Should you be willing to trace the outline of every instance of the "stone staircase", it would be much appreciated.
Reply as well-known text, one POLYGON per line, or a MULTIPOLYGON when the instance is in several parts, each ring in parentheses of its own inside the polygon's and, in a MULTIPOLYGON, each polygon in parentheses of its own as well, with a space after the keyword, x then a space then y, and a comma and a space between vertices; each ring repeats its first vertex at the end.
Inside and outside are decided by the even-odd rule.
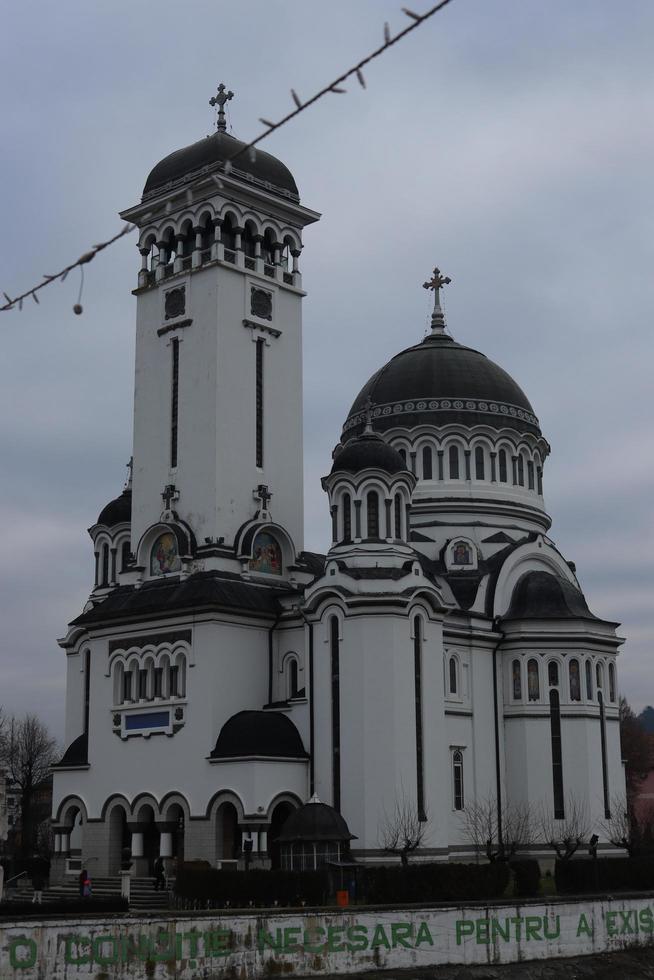
MULTIPOLYGON (((163 911, 169 909, 169 896, 167 891, 154 891, 154 877, 139 878, 133 877, 130 883, 130 910, 138 912, 163 911)), ((64 900, 79 900, 79 885, 77 876, 70 876, 62 881, 43 891, 43 904, 64 900)), ((93 898, 110 898, 119 897, 121 893, 121 880, 119 876, 91 876, 93 898)), ((22 878, 17 883, 17 887, 5 890, 5 900, 20 902, 32 902, 33 889, 29 878, 22 878)))

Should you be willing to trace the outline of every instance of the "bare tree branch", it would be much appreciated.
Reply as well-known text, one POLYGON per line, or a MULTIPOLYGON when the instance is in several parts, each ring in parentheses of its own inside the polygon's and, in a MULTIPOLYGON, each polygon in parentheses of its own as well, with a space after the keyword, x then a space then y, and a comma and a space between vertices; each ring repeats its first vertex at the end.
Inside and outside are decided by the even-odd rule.
POLYGON ((478 800, 467 802, 464 814, 464 834, 480 853, 484 853, 489 861, 508 861, 517 851, 538 840, 532 808, 524 802, 513 803, 509 801, 498 811, 497 801, 492 795, 478 800))
POLYGON ((555 819, 552 812, 543 805, 538 816, 538 826, 540 837, 547 846, 554 850, 560 860, 569 860, 581 845, 588 841, 591 828, 591 822, 587 802, 571 794, 566 797, 564 809, 565 815, 563 819, 555 819))
POLYGON ((428 813, 420 814, 417 805, 403 794, 396 802, 395 807, 391 815, 384 810, 382 819, 378 832, 378 840, 381 848, 388 853, 398 854, 403 866, 408 865, 409 854, 419 848, 426 834, 428 826, 428 813))

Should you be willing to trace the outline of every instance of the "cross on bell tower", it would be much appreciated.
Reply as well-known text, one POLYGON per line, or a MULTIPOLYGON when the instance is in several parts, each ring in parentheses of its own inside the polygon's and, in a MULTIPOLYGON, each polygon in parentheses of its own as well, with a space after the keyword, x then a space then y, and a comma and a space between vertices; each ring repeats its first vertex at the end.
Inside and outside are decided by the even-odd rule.
POLYGON ((423 283, 423 288, 434 291, 434 308, 431 319, 431 328, 433 334, 443 334, 446 326, 445 318, 440 299, 440 291, 443 286, 447 285, 453 280, 448 276, 443 276, 439 268, 435 266, 431 279, 423 283))
POLYGON ((224 109, 225 104, 233 98, 234 94, 232 90, 226 91, 225 86, 222 81, 218 87, 217 94, 209 100, 209 104, 213 107, 218 106, 218 111, 216 127, 218 132, 226 132, 226 119, 224 109))
POLYGON ((257 510, 257 517, 268 519, 269 517, 269 512, 268 505, 273 495, 269 490, 267 485, 263 484, 259 484, 253 492, 254 498, 259 502, 259 506, 257 510))

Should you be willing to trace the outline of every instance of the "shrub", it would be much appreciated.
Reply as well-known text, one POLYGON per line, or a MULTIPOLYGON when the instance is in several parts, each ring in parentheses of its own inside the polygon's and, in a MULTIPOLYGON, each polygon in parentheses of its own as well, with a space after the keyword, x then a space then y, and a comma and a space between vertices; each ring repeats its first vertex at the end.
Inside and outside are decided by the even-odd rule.
POLYGON ((80 913, 93 914, 120 913, 128 911, 127 899, 117 896, 113 898, 96 898, 48 901, 40 905, 25 901, 6 901, 0 903, 0 918, 9 919, 23 919, 30 916, 39 917, 46 915, 79 915, 80 913))
POLYGON ((650 890, 654 879, 654 858, 648 857, 630 858, 626 856, 616 858, 580 859, 569 861, 557 861, 555 873, 557 891, 563 894, 569 894, 611 890, 650 890))
POLYGON ((499 897, 506 889, 509 879, 509 870, 505 863, 484 864, 415 863, 406 867, 387 866, 365 868, 365 896, 367 901, 373 904, 385 904, 474 900, 499 897))
POLYGON ((514 875, 516 895, 520 897, 533 897, 539 894, 540 886, 540 867, 538 861, 534 859, 523 859, 519 860, 512 860, 509 866, 514 875))
POLYGON ((206 868, 191 867, 185 864, 176 876, 175 889, 176 895, 185 904, 199 903, 243 908, 252 905, 262 907, 273 907, 276 903, 281 906, 319 905, 327 903, 329 892, 328 872, 323 871, 292 872, 254 869, 247 872, 206 868))

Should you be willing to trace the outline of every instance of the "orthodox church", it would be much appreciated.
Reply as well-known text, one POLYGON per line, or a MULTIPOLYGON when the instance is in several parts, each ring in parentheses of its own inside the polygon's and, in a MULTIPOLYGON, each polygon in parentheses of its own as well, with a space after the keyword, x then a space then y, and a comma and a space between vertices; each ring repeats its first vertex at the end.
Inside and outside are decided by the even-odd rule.
MULTIPOLYGON (((67 663, 66 745, 54 776, 55 858, 61 874, 87 862, 96 875, 115 873, 128 846, 138 874, 147 872, 156 856, 203 859, 222 867, 247 857, 265 867, 279 864, 282 829, 311 797, 327 804, 346 842, 325 844, 327 856, 386 861, 380 827, 401 808, 426 826, 420 857, 447 860, 472 849, 465 830, 466 808, 479 801, 544 808, 558 821, 577 800, 587 807, 596 832, 625 786, 619 743, 616 625, 591 613, 574 572, 548 535, 550 523, 543 496, 544 468, 550 449, 528 397, 501 367, 448 332, 439 295, 450 280, 436 269, 427 284, 436 298, 430 332, 384 364, 356 394, 322 482, 331 521, 331 543, 325 556, 303 550, 302 273, 303 230, 321 217, 302 203, 294 177, 281 161, 232 137, 225 127, 224 103, 232 94, 219 87, 216 133, 165 157, 149 172, 140 202, 121 214, 139 228, 133 457, 126 489, 103 508, 90 530, 96 577, 86 605, 60 641, 67 663)), ((316 844, 298 846, 294 867, 314 866, 316 844)))

